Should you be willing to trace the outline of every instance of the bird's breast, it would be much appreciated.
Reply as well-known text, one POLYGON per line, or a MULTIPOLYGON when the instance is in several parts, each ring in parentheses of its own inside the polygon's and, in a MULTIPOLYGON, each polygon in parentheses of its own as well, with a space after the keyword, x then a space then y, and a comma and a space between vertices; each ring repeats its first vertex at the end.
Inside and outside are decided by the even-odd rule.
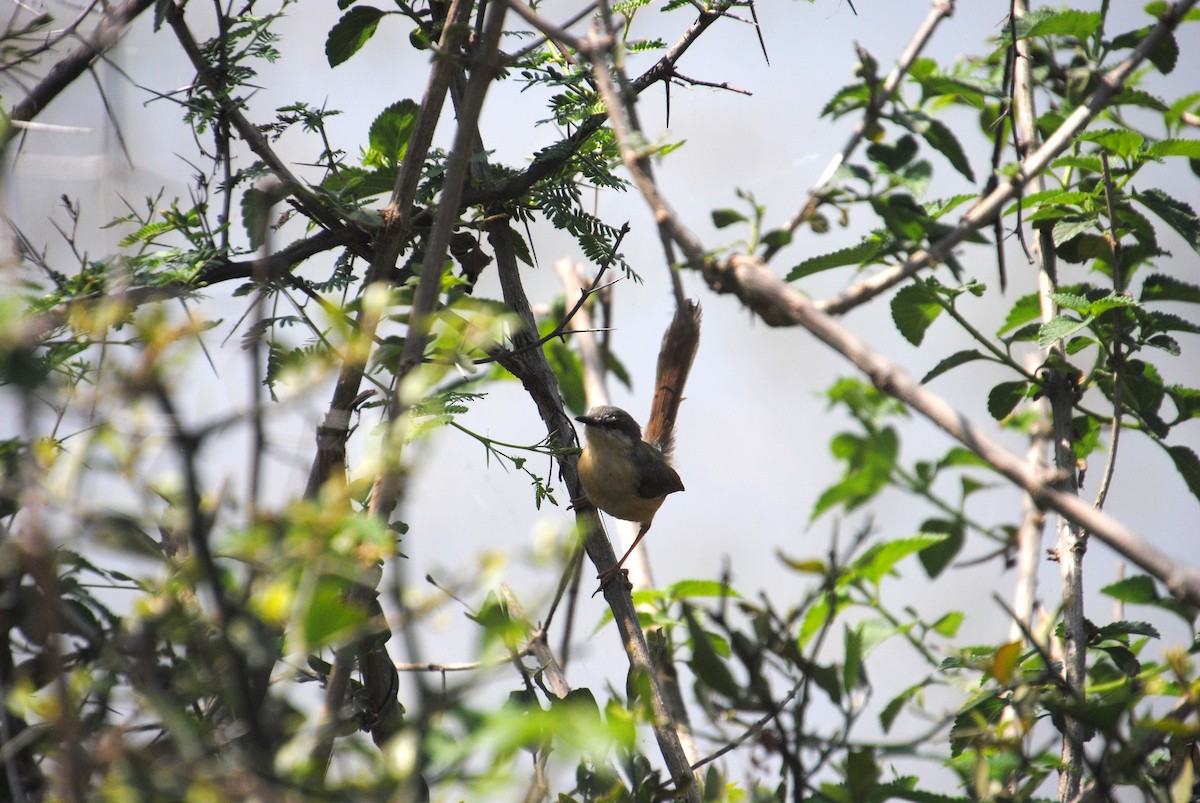
POLYGON ((578 473, 585 493, 593 505, 616 518, 645 524, 651 521, 666 495, 647 498, 639 496, 636 465, 629 459, 606 460, 597 458, 596 450, 588 446, 583 452, 578 463, 578 473))

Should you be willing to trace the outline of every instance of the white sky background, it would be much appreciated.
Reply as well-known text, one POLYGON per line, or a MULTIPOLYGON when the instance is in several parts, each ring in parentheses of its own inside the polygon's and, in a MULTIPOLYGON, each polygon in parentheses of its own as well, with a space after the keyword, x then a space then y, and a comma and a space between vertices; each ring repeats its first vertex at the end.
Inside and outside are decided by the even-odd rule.
MULTIPOLYGON (((807 524, 814 501, 842 470, 829 456, 828 441, 846 422, 826 413, 820 392, 852 368, 801 329, 771 330, 688 271, 683 284, 704 306, 704 333, 679 423, 676 464, 688 490, 666 502, 647 541, 657 584, 718 576, 728 566, 736 589, 754 599, 763 588, 780 607, 800 597, 809 580, 782 567, 774 553, 805 557, 825 554, 834 517, 807 524)), ((713 249, 745 235, 743 229, 712 230, 710 209, 741 206, 734 190, 750 190, 768 209, 768 226, 783 225, 844 141, 855 119, 829 123, 818 112, 835 90, 853 81, 854 41, 862 44, 887 72, 928 11, 928 3, 866 0, 809 3, 769 1, 757 8, 771 62, 765 64, 752 27, 720 22, 678 64, 682 74, 749 90, 752 97, 709 89, 672 88, 670 128, 665 127, 661 85, 643 94, 639 111, 649 137, 687 142, 656 169, 662 188, 682 218, 713 249)), ((165 186, 165 197, 187 197, 194 147, 175 105, 152 97, 110 69, 101 74, 136 169, 129 168, 87 78, 54 103, 38 122, 91 127, 90 135, 33 134, 7 165, 0 205, 20 228, 68 270, 73 263, 46 218, 64 221, 57 199, 64 192, 83 203, 81 231, 94 256, 112 253, 125 230, 96 231, 97 225, 125 212, 118 193, 135 205, 165 186)), ((412 528, 402 545, 412 579, 430 573, 451 586, 473 574, 485 552, 505 561, 491 579, 512 584, 529 611, 542 611, 558 577, 552 566, 529 567, 529 556, 544 536, 568 527, 573 516, 561 507, 536 510, 527 477, 487 465, 477 443, 448 429, 422 449, 402 517, 412 528)), ((400 97, 421 98, 427 69, 403 39, 409 30, 399 18, 385 18, 376 37, 351 61, 331 70, 323 57, 324 38, 339 13, 332 2, 293 5, 282 27, 284 62, 262 68, 250 117, 266 123, 275 108, 298 100, 343 110, 329 125, 331 139, 354 160, 375 114, 400 97)), ((634 227, 621 248, 646 282, 617 285, 614 348, 635 379, 632 394, 613 384, 614 401, 645 420, 658 344, 672 311, 666 268, 646 204, 633 192, 600 197, 598 210, 607 221, 634 227)), ((1132 432, 1125 435, 1107 509, 1180 560, 1195 561, 1198 509, 1165 455, 1132 432)), ((906 561, 884 591, 933 617, 953 608, 968 611, 962 643, 1000 643, 1009 623, 989 594, 1011 595, 1012 574, 1000 575, 994 561, 973 569, 949 570, 932 586, 915 560, 906 561)), ((246 301, 224 302, 231 287, 217 287, 202 308, 225 322, 205 339, 220 376, 199 359, 180 384, 196 423, 245 407, 250 398, 239 330, 222 346, 246 301)), ((273 429, 266 506, 300 494, 314 453, 314 431, 330 396, 324 386, 298 401, 273 429)), ((481 123, 485 144, 513 167, 558 136, 552 128, 529 125, 547 116, 544 94, 515 92, 515 85, 491 93, 481 123)), ((848 315, 845 323, 916 377, 969 343, 953 324, 939 319, 917 350, 896 333, 883 300, 848 315)), ((136 83, 162 93, 186 86, 194 77, 167 30, 152 35, 147 14, 114 57, 136 83)), ((517 383, 497 387, 462 420, 465 425, 502 441, 534 442, 545 433, 534 407, 517 383)), ((939 30, 927 54, 945 64, 958 55, 983 55, 1006 15, 1008 3, 967 1, 939 30)), ((612 629, 588 636, 604 607, 599 597, 582 602, 571 679, 576 685, 623 684, 624 666, 612 629)), ((979 424, 995 428, 985 409, 986 389, 1008 377, 987 363, 973 363, 934 381, 930 387, 979 424)), ((971 186, 938 155, 921 151, 936 167, 929 198, 978 190, 989 150, 972 115, 947 118, 973 159, 978 181, 971 186)), ((1013 300, 1035 288, 1033 272, 1011 246, 1007 297, 963 302, 961 308, 984 333, 995 332, 1013 300)), ((450 602, 430 633, 422 660, 455 661, 472 658, 476 630, 450 602)), ((560 289, 551 265, 561 256, 583 259, 570 239, 542 227, 534 245, 541 267, 524 272, 532 301, 547 304, 560 289)), ((806 257, 853 242, 877 221, 856 210, 849 228, 818 237, 806 228, 772 266, 782 274, 806 257)), ((872 507, 879 539, 909 536, 933 510, 906 497, 887 493, 872 507)), ((1169 99, 1195 89, 1200 43, 1195 25, 1179 33, 1182 57, 1173 76, 1154 76, 1149 89, 1169 99)), ((244 442, 227 440, 204 455, 210 479, 243 493, 244 442)), ((921 419, 902 426, 902 460, 937 457, 953 444, 921 419)), ((968 511, 981 521, 1018 522, 1018 494, 1006 488, 974 497, 968 511)), ((1184 357, 1156 359, 1170 382, 1200 386, 1197 338, 1183 336, 1184 357)), ((1196 177, 1176 167, 1142 173, 1138 187, 1159 186, 1195 206, 1196 177)), ((638 16, 634 31, 673 42, 691 19, 689 10, 663 15, 649 9, 638 16)), ((1104 545, 1093 541, 1085 566, 1091 592, 1115 579, 1117 560, 1104 545)), ((1158 269, 1195 282, 1196 255, 1175 237, 1163 237, 1175 257, 1160 259, 1158 269)), ((900 663, 894 672, 872 674, 879 705, 917 678, 900 663)), ((978 249, 961 258, 970 276, 995 285, 994 253, 978 249)), ((801 289, 824 298, 853 279, 839 270, 804 281, 801 289)), ((1110 32, 1148 24, 1137 4, 1115 2, 1110 32)), ((293 133, 280 148, 293 162, 309 161, 316 147, 293 133)), ((1057 564, 1042 564, 1043 601, 1052 607, 1057 597, 1057 564)), ((1103 622, 1112 618, 1108 599, 1092 593, 1088 617, 1103 622)), ((1188 637, 1174 623, 1155 616, 1169 645, 1188 637)), ((959 559, 976 557, 994 547, 970 538, 959 559)), ((563 20, 577 4, 545 4, 542 13, 563 20)), ((1171 434, 1196 448, 1200 442, 1193 424, 1171 434)), ((1084 493, 1093 496, 1101 468, 1095 457, 1084 493)), ((492 269, 476 295, 498 297, 492 269)), ((23 94, 11 84, 0 85, 7 106, 23 94)), ((1084 279, 1075 266, 1063 266, 1064 282, 1084 279)), ((1022 438, 1000 432, 1011 448, 1025 452, 1022 438)), ((446 145, 454 128, 446 118, 437 139, 446 145)), ((858 530, 858 517, 840 525, 845 537, 858 530)), ((391 642, 396 659, 409 661, 396 638, 391 642)), ((506 689, 517 681, 509 671, 497 679, 506 689)), ((327 260, 305 274, 323 278, 327 260)))

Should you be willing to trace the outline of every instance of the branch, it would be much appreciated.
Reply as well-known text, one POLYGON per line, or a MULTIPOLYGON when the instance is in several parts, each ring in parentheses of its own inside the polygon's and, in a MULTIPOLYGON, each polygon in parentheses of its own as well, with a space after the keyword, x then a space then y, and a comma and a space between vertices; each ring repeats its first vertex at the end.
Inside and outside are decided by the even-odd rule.
POLYGON ((712 263, 702 271, 710 286, 718 293, 734 293, 769 326, 803 326, 861 370, 880 390, 906 403, 988 462, 992 468, 1026 491, 1040 507, 1057 511, 1163 582, 1173 595, 1194 604, 1200 604, 1200 572, 1165 553, 1109 515, 1048 483, 1031 471, 1022 458, 1003 447, 946 402, 917 383, 896 364, 876 352, 817 305, 776 276, 760 259, 738 255, 723 264, 712 263))
POLYGON ((820 309, 831 314, 840 315, 871 299, 921 270, 945 260, 955 247, 998 215, 1004 205, 1018 196, 1034 177, 1046 169, 1054 158, 1069 146, 1075 137, 1122 89, 1126 80, 1161 40, 1176 28, 1184 16, 1199 0, 1181 0, 1168 11, 1127 59, 1112 70, 1099 77, 1099 88, 1065 120, 1037 151, 1029 155, 1013 177, 983 198, 963 217, 952 231, 925 250, 916 251, 906 262, 859 282, 841 295, 817 304, 820 309))
MULTIPOLYGON (((557 143, 544 149, 541 153, 550 155, 535 157, 530 165, 522 172, 496 183, 481 187, 470 187, 465 190, 462 199, 465 206, 484 205, 499 201, 520 197, 539 181, 551 175, 564 165, 603 124, 607 118, 604 113, 597 113, 583 121, 565 141, 571 147, 563 148, 557 143)), ((637 95, 659 81, 668 81, 674 74, 674 66, 700 35, 723 14, 715 11, 701 11, 698 17, 676 43, 669 48, 657 62, 630 83, 632 92, 637 95)), ((580 41, 566 32, 563 27, 553 25, 519 0, 507 0, 510 7, 545 35, 547 28, 561 33, 564 38, 555 40, 561 45, 580 41)))
MULTIPOLYGON (((29 121, 34 119, 43 109, 95 63, 101 55, 115 45, 131 22, 144 11, 154 5, 154 0, 128 0, 124 4, 108 7, 96 27, 72 53, 54 64, 47 75, 32 88, 12 109, 8 116, 14 121, 29 121)), ((0 148, 14 135, 13 129, 0 143, 0 148)))
MULTIPOLYGON (((419 281, 410 310, 408 330, 397 376, 397 394, 407 373, 421 362, 440 291, 444 260, 470 163, 478 118, 488 89, 495 75, 497 50, 506 7, 498 3, 491 8, 482 42, 478 43, 465 103, 458 110, 458 126, 447 164, 441 200, 427 243, 419 281)), ((388 739, 398 725, 397 674, 377 636, 366 638, 337 652, 322 712, 322 730, 313 752, 316 771, 325 772, 335 736, 334 729, 344 698, 354 650, 364 675, 364 685, 374 704, 388 718, 380 722, 385 730, 373 730, 378 744, 388 739)), ((415 192, 419 173, 415 168, 401 172, 385 217, 389 221, 370 270, 374 277, 395 261, 410 224, 405 214, 411 207, 406 194, 415 192)), ((399 455, 395 455, 372 486, 370 514, 387 522, 400 490, 399 455)), ((455 59, 439 59, 430 80, 439 111, 446 89, 458 66, 455 59)), ((463 33, 446 33, 446 29, 460 29, 471 4, 461 0, 452 7, 442 38, 448 45, 463 33)), ((356 600, 377 606, 374 584, 356 582, 352 594, 356 600)), ((389 404, 389 420, 394 421, 403 413, 403 398, 389 404)), ((436 117, 421 122, 431 139, 436 117)), ((422 165, 426 146, 412 161, 422 165)))
MULTIPOLYGON (((933 0, 929 14, 900 57, 879 91, 873 94, 862 116, 841 152, 833 158, 809 192, 805 203, 785 226, 786 231, 791 234, 811 216, 819 206, 837 171, 850 157, 860 144, 866 132, 877 122, 885 104, 893 98, 901 80, 930 39, 940 22, 954 13, 954 0, 933 0)), ((770 245, 763 254, 764 261, 769 261, 783 245, 770 245)))
POLYGON ((211 69, 184 18, 182 6, 168 0, 166 4, 165 18, 196 72, 199 80, 211 93, 229 122, 253 153, 267 165, 285 185, 288 193, 294 196, 303 213, 327 229, 337 230, 348 227, 344 220, 326 207, 325 203, 291 172, 290 168, 273 150, 263 132, 248 120, 240 108, 229 100, 226 86, 211 69))

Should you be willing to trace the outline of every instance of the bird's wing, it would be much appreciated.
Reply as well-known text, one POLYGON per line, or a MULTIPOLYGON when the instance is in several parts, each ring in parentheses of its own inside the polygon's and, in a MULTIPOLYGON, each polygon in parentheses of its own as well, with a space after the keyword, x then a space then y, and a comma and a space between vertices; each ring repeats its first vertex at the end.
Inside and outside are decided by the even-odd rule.
POLYGON ((642 471, 642 475, 636 489, 639 496, 648 499, 664 496, 674 492, 683 491, 684 486, 677 472, 667 463, 660 459, 647 462, 642 471))

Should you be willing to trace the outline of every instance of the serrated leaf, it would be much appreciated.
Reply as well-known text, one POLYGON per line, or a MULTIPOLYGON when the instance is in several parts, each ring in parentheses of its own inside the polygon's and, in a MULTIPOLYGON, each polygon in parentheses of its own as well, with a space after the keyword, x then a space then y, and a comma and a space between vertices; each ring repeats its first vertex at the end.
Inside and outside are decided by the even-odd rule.
POLYGON ((1136 575, 1124 579, 1101 588, 1102 593, 1119 601, 1132 604, 1151 604, 1157 602, 1160 598, 1154 581, 1148 575, 1136 575))
POLYGON ((1089 310, 1091 302, 1086 296, 1075 293, 1065 292, 1057 292, 1052 294, 1052 299, 1059 307, 1068 309, 1079 312, 1085 312, 1089 310))
POLYGON ((927 214, 934 219, 938 219, 942 217, 965 202, 975 200, 978 196, 971 193, 962 193, 950 197, 926 202, 923 206, 927 214))
POLYGON ((1200 159, 1200 140, 1192 139, 1167 139, 1152 144, 1146 148, 1146 155, 1153 157, 1170 157, 1174 156, 1192 159, 1200 159))
POLYGON ((932 369, 921 378, 920 383, 925 384, 944 373, 954 368, 967 363, 988 358, 976 349, 970 349, 957 352, 943 359, 932 369))
POLYGON ((1160 189, 1153 188, 1146 191, 1134 194, 1134 198, 1165 222, 1174 230, 1196 251, 1200 254, 1200 220, 1190 205, 1175 198, 1160 189))
POLYGON ((1113 292, 1106 296, 1097 299, 1091 302, 1087 309, 1088 315, 1097 316, 1112 309, 1121 308, 1140 307, 1140 302, 1130 296, 1113 292))
POLYGON ((379 21, 384 14, 383 10, 368 6, 354 6, 339 19, 330 30, 325 43, 325 52, 329 66, 334 67, 350 58, 374 35, 379 21))
POLYGON ((900 332, 909 342, 916 346, 920 345, 928 328, 944 309, 935 299, 933 295, 924 285, 914 284, 903 288, 891 299, 891 309, 893 321, 900 332))
POLYGON ((242 195, 241 204, 242 222, 252 249, 258 249, 264 244, 268 222, 268 216, 270 208, 270 201, 266 193, 257 188, 250 188, 242 195))
POLYGON ((1067 338, 1084 329, 1090 324, 1092 317, 1088 316, 1080 320, 1063 315, 1059 315, 1039 327, 1038 334, 1038 343, 1040 348, 1047 349, 1059 341, 1067 338))
POLYGON ((1090 229, 1093 225, 1093 221, 1084 219, 1061 219, 1052 227, 1052 236, 1054 244, 1057 247, 1068 241, 1073 239, 1080 234, 1090 229))
POLYGON ((1171 385, 1165 389, 1177 410, 1178 421, 1186 420, 1195 417, 1200 417, 1200 389, 1179 385, 1171 385))
POLYGON ((1097 12, 1088 12, 1069 9, 1038 9, 1022 17, 1016 24, 1017 38, 1057 36, 1072 37, 1081 40, 1093 34, 1103 22, 1102 16, 1097 12))
POLYGON ((994 419, 999 420, 1006 418, 1026 395, 1027 385, 1026 381, 1012 381, 998 384, 989 391, 987 405, 989 413, 994 419))
POLYGON ((876 240, 868 240, 853 246, 830 253, 810 258, 794 267, 785 278, 789 282, 830 269, 850 265, 857 265, 865 263, 884 250, 887 244, 876 240))
POLYGON ((1004 210, 1004 215, 1012 215, 1019 207, 1023 210, 1038 210, 1044 208, 1049 208, 1061 212, 1058 208, 1065 206, 1077 207, 1087 202, 1094 197, 1093 193, 1084 192, 1075 190, 1051 189, 1027 195, 1019 199, 1004 210))
POLYGON ((404 99, 387 106, 373 121, 369 130, 368 140, 370 149, 363 161, 365 165, 373 167, 390 167, 398 164, 404 159, 412 129, 416 119, 418 108, 417 104, 409 99, 404 99))
POLYGON ((1138 151, 1144 141, 1144 137, 1140 134, 1129 129, 1105 129, 1085 132, 1078 137, 1079 140, 1093 142, 1111 153, 1123 158, 1128 158, 1138 151))
POLYGON ((1173 32, 1169 32, 1158 40, 1147 54, 1147 59, 1164 75, 1172 73, 1177 64, 1179 56, 1179 46, 1173 32))
POLYGON ((950 128, 939 120, 928 117, 918 131, 930 146, 947 158, 954 168, 969 181, 975 182, 975 177, 973 171, 962 147, 950 128))
POLYGON ((1167 451, 1188 488, 1195 498, 1200 499, 1200 459, 1192 449, 1186 446, 1171 446, 1167 451))
POLYGON ((1159 632, 1152 624, 1146 622, 1122 620, 1101 627, 1097 630, 1094 641, 1098 642, 1108 639, 1116 639, 1126 641, 1123 637, 1131 635, 1145 636, 1156 639, 1162 638, 1159 632))
POLYGON ((1134 653, 1123 645, 1102 645, 1094 648, 1106 654, 1121 671, 1130 677, 1135 677, 1141 672, 1141 665, 1134 653))

